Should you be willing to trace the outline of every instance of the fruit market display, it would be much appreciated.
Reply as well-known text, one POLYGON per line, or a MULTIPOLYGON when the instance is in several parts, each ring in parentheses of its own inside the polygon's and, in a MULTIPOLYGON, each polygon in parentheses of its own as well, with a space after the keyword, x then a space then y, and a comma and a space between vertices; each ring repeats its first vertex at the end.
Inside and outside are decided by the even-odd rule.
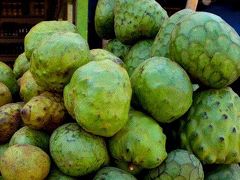
POLYGON ((13 69, 0 61, 0 179, 13 180, 58 180, 62 179, 125 180, 179 180, 240 180, 240 101, 237 86, 231 86, 240 77, 240 37, 222 18, 210 13, 193 11, 189 9, 182 10, 169 17, 164 9, 154 0, 99 0, 96 11, 95 23, 97 35, 109 42, 101 49, 89 49, 88 43, 78 32, 74 24, 64 21, 44 21, 34 26, 26 36, 24 44, 25 50, 16 60, 13 69))

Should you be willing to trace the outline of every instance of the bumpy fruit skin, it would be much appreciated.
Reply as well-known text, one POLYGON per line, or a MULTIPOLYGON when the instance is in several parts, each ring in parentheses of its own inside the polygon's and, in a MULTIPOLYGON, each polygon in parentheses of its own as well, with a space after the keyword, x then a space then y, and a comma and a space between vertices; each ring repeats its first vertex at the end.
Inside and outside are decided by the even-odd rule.
POLYGON ((37 84, 30 71, 28 69, 28 71, 24 73, 22 77, 18 80, 19 82, 20 90, 19 95, 20 93, 21 99, 25 102, 27 102, 34 97, 39 95, 44 92, 44 89, 37 84))
POLYGON ((93 179, 94 180, 104 180, 102 179, 107 180, 137 180, 134 176, 125 171, 124 170, 113 167, 105 167, 103 168, 97 172, 97 173, 93 179))
POLYGON ((132 46, 125 59, 124 58, 125 65, 126 63, 126 68, 128 72, 129 76, 131 76, 133 72, 137 67, 139 65, 144 61, 150 58, 150 53, 152 46, 153 40, 143 40, 136 43, 136 44, 132 46))
POLYGON ((65 85, 69 82, 72 75, 77 68, 89 62, 89 48, 87 42, 78 34, 69 32, 65 33, 59 32, 54 34, 42 42, 39 46, 32 54, 31 61, 30 70, 33 76, 37 83, 42 87, 47 90, 52 91, 62 92, 65 85))
POLYGON ((22 103, 11 103, 0 107, 0 144, 5 143, 6 143, 17 130, 20 125, 21 121, 20 111, 23 105, 22 103))
POLYGON ((25 37, 24 41, 24 45, 25 53, 26 57, 30 60, 33 52, 41 43, 43 40, 48 38, 53 34, 57 32, 77 32, 77 30, 75 26, 71 23, 67 21, 43 21, 37 24, 33 27, 31 29, 25 37))
POLYGON ((109 159, 107 149, 103 138, 96 136, 86 132, 82 129, 75 123, 69 123, 61 126, 55 130, 51 136, 50 141, 50 152, 53 159, 56 164, 61 171, 65 174, 71 176, 80 176, 85 175, 97 170, 104 164, 108 163, 109 159))
POLYGON ((11 102, 12 102, 12 96, 10 91, 8 87, 4 84, 0 82, 0 107, 11 102))
POLYGON ((181 140, 182 146, 195 154, 203 163, 210 164, 223 164, 240 163, 240 126, 239 122, 240 118, 239 114, 240 104, 240 99, 236 93, 235 94, 229 86, 228 88, 217 89, 208 90, 196 93, 193 102, 193 104, 190 109, 186 120, 183 124, 181 131, 181 140))
POLYGON ((137 0, 139 1, 131 0, 117 0, 116 5, 114 11, 114 27, 116 36, 118 40, 125 44, 133 44, 138 40, 144 38, 151 38, 155 37, 160 28, 163 23, 168 17, 167 12, 154 0, 137 0))
POLYGON ((50 138, 48 134, 44 132, 35 130, 30 128, 26 126, 24 127, 23 127, 14 133, 9 142, 9 146, 11 146, 17 144, 29 144, 35 146, 36 146, 47 152, 49 148, 48 149, 49 144, 49 140, 50 138))
POLYGON ((195 155, 185 150, 180 149, 176 149, 178 150, 171 151, 168 155, 167 159, 160 166, 149 171, 149 172, 144 179, 145 180, 172 180, 176 179, 187 180, 202 180, 204 179, 204 175, 203 168, 201 162, 197 159, 195 155))
POLYGON ((162 27, 159 31, 157 35, 154 40, 151 51, 151 56, 169 57, 169 48, 171 36, 172 31, 173 31, 177 24, 183 20, 184 18, 193 13, 193 11, 189 9, 184 9, 179 11, 174 14, 168 19, 163 23, 162 27))
POLYGON ((138 66, 133 73, 131 77, 131 81, 133 90, 133 95, 134 101, 138 103, 156 119, 160 122, 165 123, 169 123, 177 119, 183 115, 190 107, 192 103, 192 95, 193 91, 191 82, 187 74, 179 65, 172 61, 166 58, 162 57, 154 57, 145 61, 138 66))
POLYGON ((156 121, 140 112, 131 110, 129 113, 129 119, 126 125, 115 135, 109 140, 109 150, 113 158, 117 159, 119 161, 123 161, 129 163, 129 170, 134 170, 134 166, 139 166, 143 168, 154 168, 160 165, 165 159, 167 155, 165 148, 166 137, 163 133, 161 128, 156 121))
POLYGON ((43 151, 39 148, 31 145, 13 145, 15 146, 10 146, 5 152, 1 159, 0 167, 3 178, 9 180, 42 180, 48 175, 50 168, 50 159, 48 155, 43 151))
POLYGON ((102 61, 93 61, 81 67, 75 71, 69 84, 65 87, 64 92, 64 100, 65 106, 69 113, 75 117, 77 122, 81 127, 87 131, 97 135, 108 137, 112 136, 118 132, 127 122, 130 105, 132 91, 130 81, 127 73, 125 69, 113 62, 109 60, 102 61))
POLYGON ((12 94, 13 95, 17 93, 18 93, 19 88, 18 85, 17 81, 14 74, 12 70, 9 66, 4 63, 0 61, 0 82, 1 82, 7 86, 8 87, 12 94))
POLYGON ((95 28, 96 32, 100 38, 105 39, 110 39, 115 37, 114 28, 114 13, 115 1, 117 0, 99 0, 96 7, 95 16, 95 28))
POLYGON ((18 79, 20 77, 28 70, 30 66, 30 62, 29 61, 26 57, 25 53, 23 53, 19 55, 15 61, 14 65, 13 66, 13 73, 14 73, 16 78, 18 79))
POLYGON ((208 180, 239 180, 240 178, 240 168, 238 164, 232 164, 228 165, 219 165, 219 167, 213 171, 208 174, 207 175, 205 179, 208 180))
POLYGON ((71 176, 66 175, 59 170, 60 169, 55 168, 51 170, 47 178, 45 179, 50 180, 77 180, 73 177, 69 177, 71 176))
POLYGON ((171 59, 175 61, 181 65, 192 77, 198 80, 205 85, 214 88, 221 88, 226 86, 232 83, 239 77, 240 73, 240 38, 233 28, 232 28, 222 19, 216 15, 209 13, 203 12, 199 12, 190 15, 178 24, 172 33, 170 45, 170 55, 171 59))
POLYGON ((105 49, 111 52, 118 57, 123 60, 125 59, 123 58, 125 58, 127 54, 130 49, 130 46, 128 45, 126 45, 122 43, 117 39, 111 39, 113 40, 109 40, 107 44, 105 45, 104 49, 105 49))

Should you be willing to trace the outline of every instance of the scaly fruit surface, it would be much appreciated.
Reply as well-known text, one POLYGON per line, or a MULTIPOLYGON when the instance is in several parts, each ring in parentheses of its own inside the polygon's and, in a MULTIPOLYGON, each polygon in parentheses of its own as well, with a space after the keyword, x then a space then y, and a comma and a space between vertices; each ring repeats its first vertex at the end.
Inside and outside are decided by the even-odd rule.
POLYGON ((240 126, 239 122, 240 118, 240 99, 236 93, 234 93, 230 87, 219 89, 213 89, 200 92, 196 92, 193 102, 193 104, 190 109, 187 118, 183 123, 181 130, 181 140, 182 146, 193 152, 203 163, 210 164, 225 164, 240 163, 240 126))
POLYGON ((138 66, 133 73, 131 77, 131 81, 133 90, 133 99, 135 103, 139 104, 154 117, 157 121, 164 123, 169 123, 177 119, 187 112, 190 107, 192 103, 192 95, 193 91, 191 82, 187 74, 178 64, 174 62, 169 59, 162 57, 154 57, 145 61, 138 66))
POLYGON ((12 96, 10 91, 8 87, 4 84, 0 82, 0 107, 11 102, 12 102, 12 96))
POLYGON ((236 31, 222 19, 218 16, 210 13, 204 12, 200 12, 192 14, 182 20, 177 26, 172 33, 170 45, 170 58, 178 63, 194 78, 198 80, 203 84, 209 87, 216 88, 221 88, 226 86, 237 80, 240 75, 240 38, 236 31))
POLYGON ((26 57, 25 53, 23 53, 19 55, 15 61, 14 65, 13 66, 13 73, 14 73, 16 78, 18 79, 19 78, 28 70, 30 66, 30 62, 29 61, 26 57))

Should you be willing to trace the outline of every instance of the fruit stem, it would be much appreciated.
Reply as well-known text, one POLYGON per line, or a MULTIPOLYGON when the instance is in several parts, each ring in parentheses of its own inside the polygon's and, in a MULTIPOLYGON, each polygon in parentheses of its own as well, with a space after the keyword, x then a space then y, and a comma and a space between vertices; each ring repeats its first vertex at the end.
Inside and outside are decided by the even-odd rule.
POLYGON ((135 165, 131 163, 128 164, 128 168, 130 171, 134 171, 136 169, 136 165, 135 165))
POLYGON ((187 0, 186 7, 184 8, 189 9, 190 9, 194 11, 196 11, 197 6, 198 4, 198 0, 187 0))

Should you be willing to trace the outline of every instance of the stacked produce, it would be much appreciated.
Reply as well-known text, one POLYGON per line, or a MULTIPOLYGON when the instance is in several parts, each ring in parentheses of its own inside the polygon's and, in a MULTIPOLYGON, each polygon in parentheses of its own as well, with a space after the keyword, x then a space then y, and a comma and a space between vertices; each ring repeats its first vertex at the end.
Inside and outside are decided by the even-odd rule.
POLYGON ((34 26, 25 37, 25 50, 16 60, 13 70, 0 61, 0 171, 3 179, 31 180, 36 179, 75 179, 114 180, 155 179, 166 180, 181 179, 186 180, 225 179, 238 180, 240 176, 240 113, 240 97, 230 85, 240 77, 240 37, 226 22, 216 15, 204 12, 197 12, 187 9, 179 11, 169 17, 164 9, 153 0, 99 0, 96 11, 95 21, 96 31, 101 38, 109 40, 104 49, 90 49, 86 41, 78 34, 75 25, 64 21, 45 21, 34 26))

